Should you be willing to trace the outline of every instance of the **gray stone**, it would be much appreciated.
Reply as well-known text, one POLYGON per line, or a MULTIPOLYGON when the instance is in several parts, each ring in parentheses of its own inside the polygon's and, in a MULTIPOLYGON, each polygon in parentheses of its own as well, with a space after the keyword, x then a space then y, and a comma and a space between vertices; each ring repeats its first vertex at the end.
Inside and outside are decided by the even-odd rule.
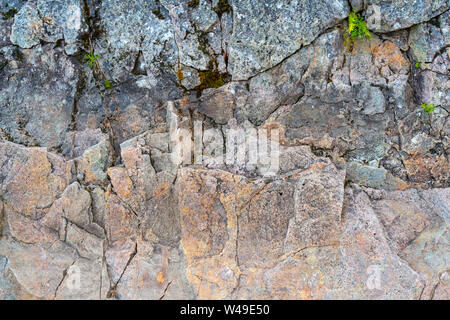
POLYGON ((22 8, 16 16, 11 32, 11 42, 23 48, 30 48, 38 44, 42 35, 43 29, 43 23, 35 6, 27 3, 22 8))
POLYGON ((232 83, 225 85, 218 89, 208 89, 203 92, 199 102, 198 110, 220 124, 227 124, 233 115, 234 110, 243 107, 242 103, 245 98, 245 90, 243 86, 237 83, 232 83))
POLYGON ((103 300, 107 298, 107 294, 110 287, 109 279, 106 266, 101 259, 92 260, 80 259, 72 264, 66 271, 66 275, 62 280, 55 295, 55 299, 60 300, 103 300))
POLYGON ((249 83, 250 97, 247 103, 246 110, 249 120, 256 124, 259 124, 268 118, 270 114, 283 105, 291 105, 297 102, 302 95, 317 95, 324 90, 326 90, 327 84, 326 78, 331 77, 331 70, 336 68, 341 64, 343 59, 342 50, 343 48, 341 35, 339 31, 333 31, 323 35, 316 39, 312 45, 302 49, 297 53, 287 59, 281 64, 263 73, 252 78, 249 83))
POLYGON ((66 242, 70 244, 75 247, 78 253, 81 257, 93 260, 100 258, 101 259, 103 255, 103 240, 92 234, 76 226, 75 224, 69 223, 67 229, 66 242))
POLYGON ((286 112, 276 118, 284 129, 284 138, 291 144, 311 144, 318 148, 332 149, 336 146, 344 148, 348 148, 343 140, 350 140, 346 138, 341 140, 336 137, 346 137, 351 134, 351 130, 344 115, 346 109, 344 103, 326 103, 321 101, 317 98, 303 97, 299 102, 294 105, 286 112))
POLYGON ((369 198, 365 193, 361 193, 351 195, 348 193, 350 203, 348 209, 345 209, 344 215, 345 219, 343 232, 340 240, 340 244, 343 260, 355 267, 350 268, 354 274, 349 279, 358 279, 357 273, 362 277, 357 282, 359 283, 358 287, 363 292, 357 293, 350 288, 348 292, 343 294, 349 297, 355 297, 361 293, 372 300, 376 297, 383 299, 419 299, 423 285, 419 274, 393 252, 390 248, 387 240, 384 236, 384 230, 376 215, 371 207, 369 198), (371 243, 373 245, 366 246, 367 243, 371 243))
MULTIPOLYGON (((163 88, 149 89, 144 87, 140 87, 137 82, 132 82, 116 87, 112 93, 103 98, 102 111, 113 134, 112 142, 114 147, 118 150, 121 143, 145 132, 151 129, 165 126, 165 121, 166 111, 163 105, 172 96, 178 96, 178 88, 173 91, 170 90, 162 92, 163 88)), ((96 121, 104 121, 103 117, 96 116, 96 121)))
POLYGON ((427 21, 436 16, 448 10, 449 5, 448 0, 418 1, 400 0, 391 1, 389 0, 368 0, 365 14, 368 28, 376 32, 388 32, 411 27, 412 25, 427 21))
POLYGON ((450 11, 448 10, 439 17, 440 28, 445 40, 445 44, 448 45, 450 44, 450 11))
POLYGON ((44 219, 43 224, 58 231, 62 231, 59 226, 63 217, 81 227, 85 227, 89 225, 91 221, 90 211, 91 199, 89 193, 83 189, 78 182, 76 182, 68 186, 60 198, 54 202, 48 213, 44 219))
POLYGON ((24 4, 24 0, 1 0, 0 3, 0 11, 5 12, 6 12, 10 9, 14 9, 19 10, 23 5, 24 4))
POLYGON ((174 33, 167 13, 161 12, 162 17, 155 13, 161 9, 155 1, 132 0, 129 4, 119 0, 109 0, 102 3, 99 13, 101 18, 101 24, 106 33, 104 37, 100 38, 96 46, 96 54, 100 55, 99 62, 109 78, 116 82, 120 82, 130 77, 140 52, 142 52, 146 67, 146 71, 149 78, 150 87, 162 86, 158 82, 163 80, 161 78, 164 74, 165 86, 172 85, 177 82, 175 68, 178 61, 178 51, 175 41, 174 33), (174 83, 170 84, 170 75, 174 83))
POLYGON ((199 76, 198 70, 195 69, 187 66, 181 65, 180 71, 177 71, 177 76, 182 86, 189 90, 193 89, 201 84, 199 76))
POLYGON ((427 70, 420 74, 418 81, 419 81, 420 85, 418 92, 417 92, 421 99, 421 102, 430 104, 439 105, 445 107, 450 105, 450 92, 449 88, 448 77, 444 74, 437 73, 433 72, 427 70))
POLYGON ((413 57, 415 61, 422 63, 433 62, 436 55, 441 49, 445 45, 445 40, 439 28, 429 23, 423 23, 425 24, 420 24, 412 28, 409 37, 409 44, 411 48, 411 52, 413 57))
POLYGON ((185 39, 178 43, 180 54, 180 63, 189 67, 192 67, 201 70, 206 70, 210 69, 209 64, 210 59, 208 55, 203 51, 201 46, 199 46, 197 35, 193 34, 188 34, 185 39))
MULTIPOLYGON (((421 191, 414 190, 386 192, 380 200, 374 201, 375 212, 379 217, 388 235, 387 239, 394 251, 424 278, 426 285, 422 294, 421 299, 432 299, 435 294, 435 289, 448 265, 448 255, 445 251, 449 241, 449 235, 447 230, 448 222, 448 203, 444 200, 448 195, 448 189, 441 189, 421 191), (424 248, 429 245, 433 245, 433 250, 425 251, 424 248)), ((440 298, 448 299, 448 295, 444 293, 440 298)))
POLYGON ((112 161, 112 155, 111 157, 112 149, 109 140, 103 139, 97 144, 85 150, 81 157, 76 160, 79 162, 79 173, 83 178, 85 183, 99 184, 103 184, 106 180, 107 176, 106 172, 112 161))
POLYGON ((394 190, 406 188, 407 184, 400 179, 391 175, 386 169, 367 166, 363 165, 354 162, 350 162, 347 167, 347 177, 346 179, 364 186, 366 186, 379 189, 394 190))
POLYGON ((117 288, 117 296, 122 299, 130 300, 159 299, 172 299, 177 298, 192 299, 194 296, 193 290, 189 285, 184 272, 184 261, 178 250, 164 247, 153 247, 147 242, 141 241, 138 245, 138 250, 125 271, 117 288))
MULTIPOLYGON (((81 45, 80 41, 82 36, 88 32, 88 28, 84 14, 84 3, 80 0, 59 0, 55 1, 41 0, 37 0, 37 8, 44 23, 43 28, 44 30, 41 39, 48 42, 55 42, 60 39, 64 39, 65 45, 65 50, 68 55, 77 53, 81 45)), ((32 30, 32 24, 28 27, 32 30)))
POLYGON ((69 55, 77 52, 80 45, 80 37, 88 31, 84 16, 83 6, 81 0, 59 1, 38 0, 37 3, 31 2, 23 6, 15 18, 14 26, 12 27, 11 38, 12 43, 16 44, 23 48, 30 48, 40 43, 40 39, 52 43, 64 38, 66 51, 69 55))
POLYGON ((17 60, 11 60, 0 74, 0 122, 3 130, 11 137, 12 141, 29 145, 35 145, 52 148, 56 148, 62 144, 66 133, 69 129, 72 121, 72 115, 78 82, 78 75, 77 64, 58 49, 52 49, 51 44, 34 50, 22 51, 17 60))
POLYGON ((0 255, 0 299, 5 300, 36 299, 26 291, 19 283, 9 267, 9 262, 6 256, 0 255))
MULTIPOLYGON (((11 29, 14 22, 14 17, 18 12, 24 4, 24 0, 0 0, 0 15, 1 13, 0 22, 0 48, 6 45, 11 45, 10 39, 11 29)), ((1 67, 1 62, 0 65, 1 67)))
MULTIPOLYGON (((284 174, 286 173, 293 172, 296 170, 306 170, 308 169, 319 161, 315 155, 311 152, 311 148, 308 146, 293 146, 289 147, 281 148, 279 161, 280 165, 280 174, 284 174)), ((325 158, 320 160, 325 161, 325 158)))
POLYGON ((390 33, 382 34, 381 35, 382 39, 389 40, 396 44, 402 51, 408 51, 409 47, 408 41, 409 35, 409 30, 398 30, 400 31, 395 31, 390 33))
POLYGON ((284 244, 284 249, 287 254, 297 252, 305 248, 315 246, 323 246, 337 243, 340 233, 340 226, 343 202, 344 190, 345 170, 338 170, 331 164, 318 170, 314 168, 304 171, 296 176, 297 180, 294 194, 295 206, 295 216, 289 221, 289 227, 284 244))
POLYGON ((247 0, 237 0, 232 2, 233 10, 233 33, 230 48, 230 70, 234 80, 245 80, 276 65, 297 51, 301 46, 310 44, 320 33, 336 24, 347 16, 349 12, 348 1, 321 2, 305 0, 297 0, 288 2, 272 1, 256 2, 247 0))
POLYGON ((102 108, 103 100, 101 94, 97 88, 87 90, 83 90, 83 91, 77 102, 77 113, 75 118, 76 122, 76 129, 80 131, 87 129, 93 130, 103 126, 105 122, 105 113, 103 107, 102 108))
POLYGON ((302 80, 304 73, 309 65, 311 50, 304 49, 290 57, 280 65, 273 68, 252 78, 249 83, 250 98, 246 107, 249 119, 254 123, 258 124, 267 119, 270 114, 278 107, 282 105, 287 105, 295 102, 304 92, 304 87, 302 80))
POLYGON ((379 88, 375 87, 364 87, 359 93, 359 98, 366 102, 365 103, 363 113, 367 115, 381 114, 381 113, 385 112, 385 108, 386 104, 385 98, 382 92, 379 88))
POLYGON ((89 129, 82 131, 73 131, 67 134, 65 142, 63 146, 63 152, 66 157, 71 158, 76 158, 82 156, 85 151, 94 146, 104 141, 109 140, 109 137, 105 134, 102 133, 100 129, 89 129))
POLYGON ((69 247, 67 244, 57 241, 53 245, 41 246, 36 246, 24 244, 12 241, 6 243, 2 240, 0 243, 0 252, 8 257, 10 268, 18 280, 27 290, 31 294, 39 298, 50 299, 54 299, 58 287, 64 277, 65 271, 76 261, 77 257, 75 250, 69 247))

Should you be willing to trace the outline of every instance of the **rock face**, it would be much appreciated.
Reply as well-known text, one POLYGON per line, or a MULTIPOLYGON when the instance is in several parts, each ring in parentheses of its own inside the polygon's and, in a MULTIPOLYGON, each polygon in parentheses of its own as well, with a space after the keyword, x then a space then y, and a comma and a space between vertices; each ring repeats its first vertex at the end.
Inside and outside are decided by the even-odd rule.
POLYGON ((6 58, 8 62, 1 71, 1 118, 2 130, 12 141, 23 144, 53 148, 61 146, 64 137, 71 125, 79 77, 76 62, 59 49, 53 49, 50 44, 33 50, 20 50, 13 47, 6 47, 6 58), (13 60, 8 61, 8 54, 13 60))
POLYGON ((243 0, 23 1, 0 1, 0 290, 0 299, 450 299, 449 248, 450 197, 449 124, 450 91, 448 77, 450 66, 448 1, 327 0, 257 1, 243 0), (344 35, 351 10, 360 11, 372 35, 348 45, 344 35), (435 105, 434 111, 427 113, 420 104, 435 105))
POLYGON ((31 48, 39 44, 41 40, 48 42, 56 42, 59 40, 64 39, 66 51, 67 54, 73 54, 78 51, 77 44, 81 39, 81 36, 88 31, 87 26, 83 12, 83 6, 82 1, 78 0, 65 1, 61 0, 55 1, 39 0, 24 5, 20 10, 15 18, 11 31, 11 42, 23 48, 31 48))

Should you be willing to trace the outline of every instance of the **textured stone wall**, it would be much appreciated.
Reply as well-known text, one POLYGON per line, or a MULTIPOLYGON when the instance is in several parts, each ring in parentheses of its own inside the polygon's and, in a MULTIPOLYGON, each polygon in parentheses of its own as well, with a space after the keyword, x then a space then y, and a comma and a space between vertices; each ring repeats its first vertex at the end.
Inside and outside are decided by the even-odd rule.
POLYGON ((450 299, 450 188, 449 137, 450 1, 444 0, 121 0, 0 0, 0 237, 0 299, 450 299), (270 177, 261 173, 261 163, 252 168, 245 165, 212 162, 214 145, 226 150, 228 132, 236 127, 280 133, 279 171, 270 177), (188 131, 200 122, 203 139, 199 146, 205 161, 194 164, 173 162, 172 120, 188 131), (356 39, 352 47, 345 46, 344 35, 351 10, 359 10, 371 32, 371 38, 356 39), (424 102, 437 106, 429 115, 419 106, 424 102))

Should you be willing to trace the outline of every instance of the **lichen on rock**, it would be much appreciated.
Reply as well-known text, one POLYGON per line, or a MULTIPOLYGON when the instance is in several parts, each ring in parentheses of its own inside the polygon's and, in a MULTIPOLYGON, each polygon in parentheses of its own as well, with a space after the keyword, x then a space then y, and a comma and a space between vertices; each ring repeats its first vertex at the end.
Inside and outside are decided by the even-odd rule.
POLYGON ((450 299, 449 253, 450 173, 449 3, 445 0, 323 0, 198 0, 60 0, 0 0, 0 299, 185 299, 450 299), (351 11, 364 19, 366 37, 355 37, 350 51, 344 44, 351 11))

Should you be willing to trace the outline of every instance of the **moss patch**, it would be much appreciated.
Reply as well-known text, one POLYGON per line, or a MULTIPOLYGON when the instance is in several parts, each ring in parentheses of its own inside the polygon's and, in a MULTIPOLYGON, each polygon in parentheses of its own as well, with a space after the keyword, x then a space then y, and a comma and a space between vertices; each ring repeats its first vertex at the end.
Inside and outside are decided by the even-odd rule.
POLYGON ((224 81, 221 75, 218 71, 199 71, 199 76, 201 84, 200 83, 199 89, 203 90, 209 88, 218 88, 224 85, 224 81))
POLYGON ((105 85, 105 89, 112 89, 113 87, 113 86, 109 80, 105 80, 104 85, 105 85))
POLYGON ((10 9, 6 12, 1 12, 2 15, 4 20, 6 20, 14 17, 18 12, 18 10, 14 8, 13 8, 11 9, 10 9))
POLYGON ((214 8, 214 10, 220 18, 224 13, 230 13, 232 12, 232 8, 230 4, 229 4, 227 0, 219 0, 216 8, 214 8))
POLYGON ((437 105, 427 104, 423 103, 420 107, 428 114, 430 114, 435 110, 436 106, 437 105))
POLYGON ((355 39, 361 39, 366 38, 371 39, 370 31, 369 31, 363 17, 355 11, 351 11, 349 15, 348 22, 348 28, 344 28, 344 45, 348 48, 350 52, 353 48, 355 39))
POLYGON ((357 39, 356 38, 360 39, 366 37, 371 38, 370 32, 369 31, 364 20, 364 18, 355 12, 351 12, 349 16, 349 27, 348 32, 353 39, 357 39))
POLYGON ((88 63, 91 67, 93 67, 95 62, 99 57, 99 55, 94 55, 94 53, 93 52, 89 53, 90 54, 84 56, 84 58, 88 63))
POLYGON ((177 73, 177 77, 180 83, 184 80, 184 75, 181 69, 182 68, 178 69, 177 73))

